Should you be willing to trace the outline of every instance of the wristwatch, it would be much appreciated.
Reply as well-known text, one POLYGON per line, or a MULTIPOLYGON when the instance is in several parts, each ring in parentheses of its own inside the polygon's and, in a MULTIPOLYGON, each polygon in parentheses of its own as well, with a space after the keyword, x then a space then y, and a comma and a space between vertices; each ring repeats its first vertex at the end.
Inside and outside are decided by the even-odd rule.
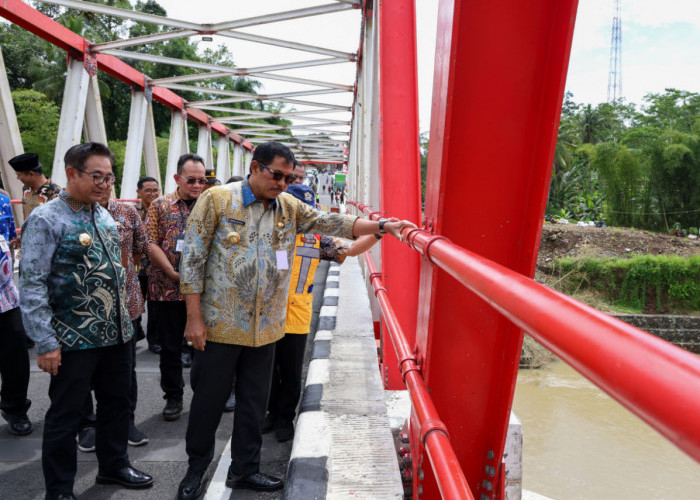
POLYGON ((386 232, 384 228, 384 226, 387 221, 386 219, 383 219, 379 221, 379 234, 383 235, 387 233, 386 232))

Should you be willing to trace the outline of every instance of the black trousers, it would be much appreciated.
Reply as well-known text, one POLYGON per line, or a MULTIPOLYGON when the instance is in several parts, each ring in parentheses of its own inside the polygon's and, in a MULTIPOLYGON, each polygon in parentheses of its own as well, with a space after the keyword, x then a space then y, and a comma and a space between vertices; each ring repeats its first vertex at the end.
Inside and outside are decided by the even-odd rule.
POLYGON ((308 335, 304 334, 286 334, 283 338, 276 342, 275 357, 273 368, 268 410, 275 426, 287 425, 292 423, 296 414, 296 408, 301 394, 302 370, 306 343, 308 335))
POLYGON ((0 376, 2 383, 0 391, 0 410, 10 413, 24 413, 26 409, 28 388, 30 372, 29 361, 25 333, 19 308, 15 308, 0 314, 0 376))
POLYGON ((181 355, 186 323, 186 306, 184 301, 154 301, 155 320, 159 323, 158 332, 161 346, 160 361, 161 387, 164 393, 164 399, 183 399, 184 390, 183 369, 181 355))
MULTIPOLYGON (((157 323, 155 317, 156 313, 153 312, 153 301, 148 300, 148 276, 139 274, 139 282, 143 297, 146 299, 147 316, 146 335, 146 339, 149 347, 154 344, 160 344, 157 327, 157 323)), ((141 324, 141 316, 137 321, 141 324)))
MULTIPOLYGON (((131 372, 129 396, 129 412, 131 421, 135 421, 135 413, 138 397, 138 390, 137 377, 135 369, 136 359, 136 339, 133 338, 127 343, 130 347, 131 367, 131 372)), ((95 426, 96 418, 94 411, 92 394, 88 392, 82 414, 80 429, 84 429, 86 427, 95 426)), ((135 319, 132 323, 136 323, 135 319)))
POLYGON ((235 389, 237 404, 234 416, 231 451, 233 472, 238 475, 249 475, 259 471, 262 441, 262 426, 266 409, 275 344, 269 344, 258 348, 210 342, 206 342, 204 351, 198 351, 194 358, 190 377, 194 395, 192 400, 186 437, 186 449, 189 459, 189 466, 196 471, 205 471, 213 458, 215 443, 215 434, 222 415, 224 405, 231 393, 231 387, 235 377, 235 389))
POLYGON ((109 474, 129 465, 127 442, 129 419, 129 397, 131 370, 130 346, 126 343, 112 346, 74 351, 62 352, 58 374, 50 378, 49 395, 51 403, 45 418, 42 449, 42 462, 47 494, 72 493, 76 470, 77 450, 75 437, 79 429, 83 407, 93 384, 97 403, 96 428, 96 453, 100 472, 109 474))

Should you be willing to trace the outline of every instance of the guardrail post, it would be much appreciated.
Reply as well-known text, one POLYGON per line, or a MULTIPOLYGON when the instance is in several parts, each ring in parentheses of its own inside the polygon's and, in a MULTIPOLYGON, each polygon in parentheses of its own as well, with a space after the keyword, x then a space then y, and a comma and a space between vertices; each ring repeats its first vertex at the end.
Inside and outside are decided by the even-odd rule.
MULTIPOLYGON (((414 3, 403 0, 381 0, 379 4, 380 100, 380 167, 381 211, 401 219, 407 219, 420 223, 420 166, 419 168, 415 23, 414 3)), ((392 295, 392 302, 403 330, 407 332, 409 345, 414 345, 415 338, 420 256, 392 237, 382 241, 382 270, 387 288, 392 295)), ((397 365, 398 361, 388 337, 383 341, 382 374, 387 389, 401 389, 405 387, 397 365)))
MULTIPOLYGON (((425 215, 428 230, 451 239, 453 243, 530 277, 534 273, 553 157, 577 4, 577 0, 547 0, 492 2, 464 2, 441 0, 439 6, 425 215)), ((422 260, 416 357, 424 360, 423 371, 435 405, 450 432, 450 437, 475 498, 492 499, 496 492, 495 476, 489 473, 500 469, 522 340, 522 332, 488 304, 444 272, 422 260)), ((439 494, 432 472, 424 466, 423 498, 437 498, 439 494)), ((416 429, 412 428, 412 443, 416 443, 416 429)), ((414 453, 414 459, 420 461, 424 453, 414 453)))

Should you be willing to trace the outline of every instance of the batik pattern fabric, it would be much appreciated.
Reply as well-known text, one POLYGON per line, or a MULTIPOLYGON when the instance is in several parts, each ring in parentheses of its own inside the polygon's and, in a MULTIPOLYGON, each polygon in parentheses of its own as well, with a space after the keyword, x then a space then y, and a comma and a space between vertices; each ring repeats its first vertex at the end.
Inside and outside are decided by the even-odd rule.
POLYGON ((16 238, 16 231, 13 212, 10 198, 4 194, 0 194, 0 233, 5 239, 8 242, 16 238))
POLYGON ((129 341, 133 334, 131 320, 127 306, 126 272, 121 263, 121 252, 117 225, 107 210, 97 204, 85 205, 61 191, 58 197, 35 209, 23 225, 23 256, 20 262, 20 305, 26 333, 36 342, 39 355, 61 348, 64 352, 109 346, 129 341))
POLYGON ((351 243, 346 239, 326 235, 322 235, 320 241, 320 260, 325 260, 342 264, 347 256, 351 246, 351 243))
MULTIPOLYGON (((139 269, 138 273, 146 276, 149 271, 151 262, 149 255, 143 254, 140 261, 139 265, 139 269)), ((143 206, 140 202, 135 208, 141 221, 143 222, 142 226, 145 232, 145 223, 147 212, 143 206)))
POLYGON ((23 210, 25 219, 29 216, 34 209, 50 201, 56 197, 61 190, 61 187, 56 184, 51 182, 49 178, 48 182, 41 186, 36 190, 26 187, 23 188, 23 210))
POLYGON ((126 203, 109 200, 108 210, 117 225, 121 250, 121 261, 126 270, 126 283, 129 315, 132 320, 136 319, 144 312, 144 299, 142 294, 134 261, 134 254, 141 254, 145 257, 150 252, 145 227, 138 214, 135 207, 126 203))
MULTIPOLYGON (((10 252, 0 249, 0 314, 9 311, 19 306, 19 293, 13 279, 13 267, 10 252)), ((0 332, 1 336, 4 332, 0 332)))
MULTIPOLYGON (((180 253, 176 251, 177 240, 185 231, 187 220, 190 214, 190 209, 185 202, 181 199, 177 191, 159 198, 150 205, 146 218, 146 230, 149 241, 161 248, 173 267, 178 271, 180 260, 180 253)), ((149 300, 156 301, 183 301, 178 282, 171 279, 156 265, 151 265, 149 273, 149 300)))
POLYGON ((181 267, 181 292, 187 294, 200 294, 203 319, 208 329, 207 340, 215 342, 256 347, 278 341, 284 334, 291 263, 297 234, 317 233, 351 238, 356 217, 337 214, 323 214, 284 192, 264 210, 263 203, 256 199, 247 181, 209 188, 201 195, 188 221, 181 267))

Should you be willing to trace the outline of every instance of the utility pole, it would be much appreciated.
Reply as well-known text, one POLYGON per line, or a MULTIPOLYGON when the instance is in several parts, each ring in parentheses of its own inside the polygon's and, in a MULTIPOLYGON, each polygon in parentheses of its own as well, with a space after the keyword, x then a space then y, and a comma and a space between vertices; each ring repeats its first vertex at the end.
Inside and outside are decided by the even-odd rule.
POLYGON ((611 35, 611 44, 608 81, 607 98, 608 102, 616 101, 622 98, 622 73, 621 58, 622 42, 621 27, 622 23, 621 14, 621 0, 614 0, 614 12, 611 35))

